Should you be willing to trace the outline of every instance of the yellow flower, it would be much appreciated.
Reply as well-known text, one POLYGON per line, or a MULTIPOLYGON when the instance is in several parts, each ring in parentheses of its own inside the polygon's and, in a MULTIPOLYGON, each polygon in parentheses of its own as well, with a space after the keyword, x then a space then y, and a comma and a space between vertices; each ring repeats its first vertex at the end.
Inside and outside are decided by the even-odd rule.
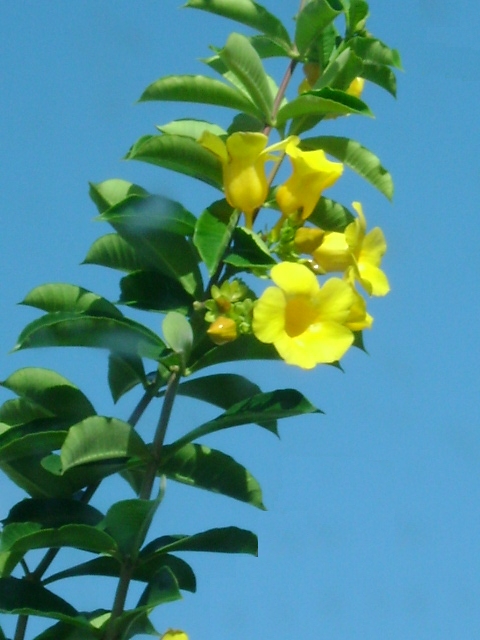
POLYGON ((178 630, 169 629, 161 638, 161 640, 188 640, 188 637, 186 633, 182 631, 178 630))
POLYGON ((288 142, 290 138, 266 148, 268 138, 264 134, 255 132, 236 132, 229 136, 225 142, 219 137, 206 130, 199 139, 199 143, 218 157, 222 165, 224 190, 227 201, 231 206, 240 210, 245 214, 247 228, 252 228, 254 214, 263 204, 268 194, 268 184, 265 172, 265 162, 269 160, 277 160, 275 156, 270 155, 270 152, 283 148, 288 142))
POLYGON ((297 140, 291 140, 286 147, 286 153, 290 158, 293 168, 292 174, 288 180, 278 188, 276 195, 277 202, 284 217, 301 210, 301 217, 304 221, 311 215, 323 191, 334 184, 343 173, 343 164, 332 162, 327 159, 323 150, 303 151, 298 148, 297 140))
POLYGON ((238 336, 236 322, 232 319, 225 316, 221 316, 212 322, 207 332, 211 340, 218 345, 222 345, 235 340, 238 336))
POLYGON ((277 287, 268 287, 263 293, 254 307, 252 329, 258 340, 265 343, 273 343, 279 354, 286 362, 308 370, 317 364, 338 361, 353 343, 353 333, 345 325, 356 301, 354 292, 350 284, 338 278, 331 278, 321 287, 315 275, 305 266, 299 263, 283 262, 272 267, 271 276, 277 287))
POLYGON ((332 272, 348 272, 351 280, 357 279, 369 295, 380 296, 386 295, 390 289, 387 277, 379 267, 387 248, 385 238, 379 226, 366 233, 366 220, 360 203, 356 202, 352 204, 359 217, 348 225, 343 233, 335 232, 318 233, 318 230, 311 230, 314 234, 310 233, 307 229, 299 229, 295 237, 295 246, 301 253, 310 253, 320 269, 323 273, 332 272))
POLYGON ((365 80, 360 77, 356 77, 351 83, 347 89, 346 93, 359 99, 364 89, 365 80))

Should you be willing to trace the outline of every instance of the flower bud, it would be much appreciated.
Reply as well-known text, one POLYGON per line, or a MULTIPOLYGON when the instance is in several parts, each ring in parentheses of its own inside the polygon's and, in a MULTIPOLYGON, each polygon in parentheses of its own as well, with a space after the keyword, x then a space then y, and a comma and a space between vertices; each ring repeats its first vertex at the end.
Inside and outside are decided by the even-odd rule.
POLYGON ((207 332, 212 341, 219 346, 226 344, 235 340, 238 336, 237 327, 235 321, 230 318, 224 316, 220 316, 213 322, 211 324, 207 332))

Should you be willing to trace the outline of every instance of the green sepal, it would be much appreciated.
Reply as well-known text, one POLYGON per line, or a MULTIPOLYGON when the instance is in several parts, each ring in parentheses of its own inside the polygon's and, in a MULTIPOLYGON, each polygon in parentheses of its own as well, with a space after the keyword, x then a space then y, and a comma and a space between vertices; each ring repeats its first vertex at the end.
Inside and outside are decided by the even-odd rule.
POLYGON ((205 423, 194 429, 172 443, 172 450, 176 450, 201 437, 225 429, 246 424, 257 423, 278 436, 275 420, 290 417, 312 413, 322 413, 319 409, 315 408, 301 393, 293 389, 284 389, 271 392, 257 394, 247 399, 234 404, 227 411, 216 418, 205 423))
POLYGON ((252 114, 257 116, 261 113, 256 105, 239 90, 216 79, 201 75, 174 75, 160 78, 146 88, 139 101, 165 101, 188 102, 220 106, 252 114))
POLYGON ((63 473, 77 466, 104 461, 123 459, 131 459, 145 461, 149 459, 150 453, 147 446, 135 430, 127 423, 117 419, 98 416, 87 419, 71 427, 61 449, 61 460, 63 473))
POLYGON ((198 220, 196 226, 193 241, 197 249, 199 254, 208 270, 209 276, 214 274, 221 261, 230 242, 234 230, 238 221, 239 213, 236 211, 223 199, 215 202, 202 212, 198 220))
MULTIPOLYGON (((83 392, 67 379, 56 372, 48 369, 33 367, 27 367, 16 371, 0 384, 14 393, 40 409, 44 413, 44 417, 55 416, 76 421, 95 414, 95 409, 83 392)), ((31 421, 27 419, 25 423, 31 421)))
POLYGON ((361 176, 390 200, 393 198, 393 181, 391 175, 381 164, 379 158, 370 151, 354 140, 342 137, 328 136, 321 136, 317 137, 303 139, 301 143, 302 149, 307 150, 322 149, 342 162, 361 176))
POLYGON ((170 447, 166 444, 162 451, 162 460, 158 470, 159 474, 186 485, 199 488, 223 495, 246 503, 264 510, 261 488, 258 482, 245 467, 238 463, 230 456, 222 452, 202 445, 189 443, 180 449, 172 448, 174 453, 170 454, 170 447))
POLYGON ((220 0, 188 0, 184 7, 204 10, 233 20, 259 31, 269 37, 274 42, 286 50, 291 49, 291 44, 288 32, 280 20, 261 5, 251 0, 220 0))
POLYGON ((26 348, 51 347, 89 347, 106 349, 117 352, 159 360, 166 348, 160 337, 143 325, 127 318, 109 318, 83 315, 69 312, 56 312, 42 317, 27 325, 20 335, 13 350, 18 351, 26 348))
POLYGON ((142 161, 178 172, 200 180, 216 188, 221 189, 223 185, 221 164, 217 157, 194 140, 180 135, 148 135, 139 139, 127 153, 126 159, 142 161))
POLYGON ((297 17, 296 21, 295 38, 294 38, 299 54, 303 56, 308 53, 311 47, 314 47, 323 30, 329 26, 335 18, 343 12, 343 7, 339 0, 310 0, 304 7, 297 17))
POLYGON ((229 37, 225 46, 219 53, 220 58, 228 68, 240 81, 247 91, 250 98, 262 115, 267 124, 271 124, 271 119, 274 101, 274 96, 260 57, 250 42, 248 38, 238 33, 233 33, 229 37))

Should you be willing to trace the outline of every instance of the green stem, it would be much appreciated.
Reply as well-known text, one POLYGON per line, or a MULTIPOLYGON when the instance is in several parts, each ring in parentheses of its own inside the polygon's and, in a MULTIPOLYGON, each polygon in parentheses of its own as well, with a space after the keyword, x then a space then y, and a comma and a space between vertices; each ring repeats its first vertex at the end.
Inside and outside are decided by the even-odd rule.
POLYGON ((14 640, 24 640, 27 625, 29 616, 27 615, 20 615, 17 622, 14 638, 14 640))
POLYGON ((127 561, 122 567, 116 591, 110 619, 106 635, 104 640, 116 640, 117 636, 115 628, 115 622, 122 614, 124 610, 129 587, 133 575, 134 565, 127 561))

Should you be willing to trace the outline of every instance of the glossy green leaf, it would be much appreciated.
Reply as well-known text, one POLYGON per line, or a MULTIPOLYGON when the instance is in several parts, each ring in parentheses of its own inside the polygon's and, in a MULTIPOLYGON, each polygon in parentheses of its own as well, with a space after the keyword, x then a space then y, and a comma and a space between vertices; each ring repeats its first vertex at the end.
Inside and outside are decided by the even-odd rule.
POLYGON ((232 122, 228 128, 228 136, 235 132, 239 131, 243 132, 247 131, 256 132, 262 132, 264 128, 264 124, 259 120, 247 114, 238 114, 233 118, 232 122))
POLYGON ((31 499, 25 499, 16 504, 9 512, 6 518, 1 522, 5 525, 22 522, 30 522, 39 523, 42 527, 51 528, 57 528, 69 524, 81 524, 95 526, 104 518, 103 514, 92 506, 73 499, 31 499))
POLYGON ((42 368, 26 367, 15 372, 0 384, 19 396, 40 407, 48 414, 64 418, 69 418, 79 420, 96 413, 94 407, 83 393, 73 383, 54 371, 42 368))
POLYGON ((354 79, 361 74, 363 67, 362 60, 350 49, 346 49, 330 62, 314 86, 314 90, 318 90, 328 86, 335 89, 346 91, 354 79))
POLYGON ((159 135, 155 136, 144 136, 127 152, 126 159, 143 161, 181 173, 198 179, 217 188, 223 188, 222 171, 220 162, 215 155, 203 147, 197 142, 187 137, 178 135, 159 135))
POLYGON ((108 368, 108 383, 114 402, 116 402, 126 393, 139 384, 146 385, 146 376, 141 358, 134 356, 124 356, 120 354, 112 353, 109 355, 108 368))
POLYGON ((311 49, 311 54, 309 55, 309 59, 317 61, 321 69, 325 69, 328 65, 331 59, 339 37, 338 31, 333 23, 330 23, 321 33, 317 40, 315 42, 311 49))
POLYGON ((136 557, 137 553, 142 545, 148 532, 148 530, 159 504, 159 500, 149 500, 131 499, 117 502, 111 506, 106 515, 103 523, 106 531, 117 543, 120 554, 125 557, 136 557))
POLYGON ((34 307, 50 313, 65 311, 72 312, 85 313, 92 316, 103 316, 117 318, 124 316, 112 303, 99 295, 75 285, 59 283, 49 283, 35 288, 27 294, 21 304, 34 307))
POLYGON ((216 418, 203 424, 184 435, 172 444, 172 449, 177 449, 188 443, 192 442, 200 437, 225 429, 246 424, 261 422, 266 429, 276 434, 277 430, 274 426, 274 420, 312 413, 321 413, 301 393, 293 389, 285 389, 266 393, 261 393, 233 405, 227 411, 216 418))
POLYGON ((2 464, 7 463, 33 455, 44 456, 50 454, 52 451, 60 449, 65 439, 67 431, 65 425, 54 425, 55 429, 43 432, 41 426, 37 427, 35 423, 29 423, 28 427, 35 432, 25 434, 26 428, 22 426, 14 427, 3 433, 0 437, 0 461, 2 464))
POLYGON ((150 193, 138 185, 119 179, 111 179, 100 183, 90 183, 90 188, 89 193, 90 197, 96 205, 100 214, 104 212, 113 206, 124 200, 130 196, 148 196, 150 193))
POLYGON ((357 36, 348 43, 355 53, 366 62, 382 65, 392 66, 402 71, 401 59, 398 50, 390 48, 381 41, 375 38, 357 36))
POLYGON ((167 567, 162 567, 149 582, 146 587, 140 598, 136 608, 137 610, 142 608, 150 611, 162 604, 180 599, 182 597, 179 590, 177 581, 171 570, 167 567))
POLYGON ((87 482, 81 483, 76 483, 69 477, 59 477, 46 470, 43 465, 45 459, 44 454, 38 455, 28 456, 8 462, 0 462, 0 468, 15 484, 31 496, 37 498, 56 498, 69 497, 79 489, 89 483, 96 480, 91 475, 87 482))
POLYGON ((225 46, 219 53, 220 58, 228 68, 240 81, 247 91, 252 101, 263 115, 266 122, 270 124, 274 101, 274 97, 261 60, 248 38, 240 34, 234 33, 229 36, 225 46))
POLYGON ((243 335, 236 340, 220 347, 212 344, 211 340, 207 336, 198 343, 192 354, 192 363, 189 368, 192 373, 207 367, 222 363, 247 360, 282 360, 273 346, 273 345, 259 342, 253 335, 243 335))
POLYGON ((138 309, 166 313, 170 311, 178 311, 186 313, 192 308, 193 297, 187 293, 179 282, 157 271, 143 270, 129 274, 120 280, 120 288, 121 292, 119 303, 138 309))
MULTIPOLYGON (((373 115, 367 105, 359 99, 339 90, 325 87, 317 91, 313 91, 304 93, 281 108, 277 115, 275 126, 279 127, 284 125, 288 120, 308 116, 340 115, 353 114, 368 116, 372 117, 373 115)), ((294 123, 290 132, 296 132, 298 129, 294 123)))
POLYGON ((388 66, 366 62, 363 65, 362 77, 376 84, 390 93, 395 98, 397 94, 397 83, 395 74, 388 66))
POLYGON ((164 536, 153 541, 144 548, 141 553, 141 558, 148 558, 153 554, 166 553, 172 551, 192 551, 222 553, 243 553, 253 555, 258 555, 258 543, 257 536, 250 531, 234 527, 226 527, 211 529, 191 536, 181 535, 164 536))
POLYGON ((250 42, 260 57, 263 59, 275 57, 289 57, 290 49, 285 46, 267 36, 259 35, 257 36, 249 37, 250 42))
POLYGON ((174 446, 173 455, 169 455, 170 447, 164 445, 162 462, 158 469, 158 473, 178 482, 224 495, 247 503, 264 510, 260 485, 248 470, 229 456, 220 451, 199 444, 188 444, 178 450, 174 446))
POLYGON ((330 136, 321 136, 319 137, 309 138, 302 140, 301 146, 304 150, 317 149, 322 149, 327 153, 333 156, 344 163, 376 188, 389 199, 391 200, 393 195, 393 181, 391 176, 388 172, 381 164, 379 159, 370 151, 355 141, 347 138, 330 136))
POLYGON ((206 11, 228 18, 257 30, 268 36, 275 42, 286 48, 290 48, 290 39, 287 30, 278 18, 268 11, 262 6, 251 0, 236 0, 233 2, 230 0, 188 0, 185 6, 191 8, 200 9, 206 11))
POLYGON ((100 237, 91 246, 82 264, 90 264, 102 266, 122 271, 130 272, 139 270, 150 266, 147 260, 143 259, 128 242, 116 233, 110 233, 100 237))
POLYGON ((149 449, 135 430, 127 423, 115 418, 108 418, 100 416, 96 416, 87 419, 72 427, 69 431, 61 450, 61 464, 64 472, 76 466, 106 460, 112 460, 120 458, 130 458, 149 459, 149 449))
POLYGON ((174 352, 181 354, 185 363, 188 359, 193 345, 193 333, 192 328, 187 318, 178 312, 172 311, 167 314, 162 323, 162 329, 165 341, 174 352))
MULTIPOLYGON (((180 589, 195 592, 196 590, 196 581, 194 572, 188 564, 183 560, 175 556, 168 554, 155 554, 137 562, 133 574, 132 579, 138 581, 145 582, 149 582, 160 569, 165 566, 171 570, 177 581, 180 589)), ((45 585, 66 578, 82 576, 103 576, 116 578, 120 577, 121 565, 119 561, 112 557, 104 556, 89 561, 51 575, 43 581, 45 585)))
POLYGON ((218 136, 226 135, 226 131, 223 128, 216 124, 200 120, 192 119, 179 119, 166 124, 157 126, 157 129, 163 133, 169 135, 176 135, 191 138, 194 140, 198 140, 202 135, 206 131, 218 136))
POLYGON ((316 42, 321 35, 322 31, 339 15, 343 12, 343 8, 341 4, 338 0, 310 0, 298 15, 296 20, 295 39, 295 43, 300 54, 305 55, 316 42))
POLYGON ((240 269, 263 268, 268 269, 276 263, 264 241, 254 231, 241 227, 237 227, 234 232, 233 237, 233 245, 230 251, 224 259, 225 262, 234 266, 240 269))
POLYGON ((0 611, 5 613, 21 615, 29 615, 56 619, 64 621, 76 626, 88 629, 90 626, 87 619, 76 611, 68 602, 41 586, 34 583, 12 577, 0 578, 0 611))
POLYGON ((326 231, 332 231, 343 232, 348 224, 350 224, 355 218, 351 211, 339 203, 325 197, 321 197, 312 214, 309 216, 308 221, 326 231))
POLYGON ((142 95, 139 101, 167 101, 200 103, 226 107, 259 116, 259 111, 253 102, 237 89, 216 79, 200 75, 175 75, 161 78, 148 86, 142 95))
POLYGON ((25 398, 21 397, 8 400, 2 405, 0 407, 0 423, 1 423, 11 426, 18 426, 41 418, 52 417, 54 413, 32 402, 25 398))
MULTIPOLYGON (((149 635, 158 638, 160 637, 160 633, 154 627, 148 617, 149 610, 138 613, 134 611, 128 614, 126 619, 123 617, 123 623, 121 626, 122 640, 128 640, 141 636, 149 635)), ((118 623, 116 627, 120 627, 118 623)))
POLYGON ((165 345, 157 335, 143 325, 127 318, 118 318, 92 317, 66 312, 59 312, 46 315, 31 323, 22 332, 13 351, 27 348, 50 347, 89 347, 106 349, 116 352, 136 355, 157 360, 165 350, 165 345))
MULTIPOLYGON (((92 625, 91 630, 84 627, 78 628, 64 622, 59 622, 45 630, 39 635, 35 636, 35 640, 99 640, 99 633, 95 626, 92 625)), ((87 613, 85 617, 90 617, 87 613)))
POLYGON ((221 408, 226 409, 235 403, 257 394, 261 392, 260 387, 241 375, 225 373, 221 373, 184 381, 178 387, 177 394, 190 397, 210 403, 221 408))
POLYGON ((202 213, 197 222, 193 241, 198 251, 208 270, 210 277, 214 274, 222 259, 228 246, 235 228, 238 221, 239 215, 225 200, 221 200, 215 202, 202 213))
POLYGON ((358 31, 364 31, 366 20, 369 14, 369 8, 368 3, 364 0, 350 0, 348 11, 346 12, 348 29, 349 36, 358 31))

